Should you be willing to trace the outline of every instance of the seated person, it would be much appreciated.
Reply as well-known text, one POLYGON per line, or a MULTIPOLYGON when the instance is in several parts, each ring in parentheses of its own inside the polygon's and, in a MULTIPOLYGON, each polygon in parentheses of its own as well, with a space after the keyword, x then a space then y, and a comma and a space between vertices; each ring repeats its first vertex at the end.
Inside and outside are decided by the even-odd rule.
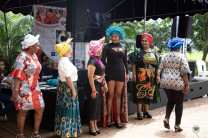
MULTIPOLYGON (((7 112, 13 108, 14 108, 14 103, 10 101, 10 97, 12 96, 2 93, 1 91, 0 93, 0 102, 2 102, 6 104, 5 108, 0 110, 0 121, 6 121, 8 120, 4 118, 4 116, 7 112)), ((3 82, 5 82, 11 85, 11 80, 10 80, 4 76, 3 72, 5 67, 4 62, 5 61, 0 60, 0 76, 1 74, 0 79, 0 84, 3 82)))

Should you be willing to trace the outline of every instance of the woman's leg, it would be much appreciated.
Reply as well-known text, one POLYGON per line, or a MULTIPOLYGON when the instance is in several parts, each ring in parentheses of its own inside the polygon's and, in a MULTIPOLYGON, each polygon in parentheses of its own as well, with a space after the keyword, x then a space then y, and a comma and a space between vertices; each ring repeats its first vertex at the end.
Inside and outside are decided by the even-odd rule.
POLYGON ((166 108, 166 113, 165 118, 168 119, 169 119, 172 111, 174 107, 174 94, 173 90, 171 90, 165 89, 166 94, 168 99, 168 102, 166 108))
POLYGON ((118 124, 121 123, 120 117, 121 103, 121 95, 123 90, 124 84, 124 82, 122 82, 116 81, 116 87, 115 85, 116 90, 115 88, 116 100, 116 108, 117 118, 117 122, 118 124))
POLYGON ((180 125, 181 123, 181 121, 183 109, 184 94, 182 91, 175 91, 174 94, 174 103, 176 104, 175 111, 176 118, 175 125, 180 125))
POLYGON ((144 104, 144 113, 148 112, 149 109, 149 105, 148 104, 144 104))
POLYGON ((137 104, 137 113, 141 113, 142 109, 142 104, 137 104))
POLYGON ((96 132, 95 125, 95 120, 91 120, 89 121, 90 125, 90 131, 92 132, 96 132))
POLYGON ((33 135, 36 136, 38 135, 39 127, 40 127, 40 123, 41 123, 44 110, 44 107, 40 107, 42 108, 35 109, 34 112, 34 130, 33 135))
MULTIPOLYGON (((29 110, 19 110, 18 113, 17 118, 17 122, 18 134, 23 134, 24 132, 24 127, 25 121, 28 111, 29 110)), ((25 137, 23 135, 19 135, 18 138, 20 138, 25 137)))
POLYGON ((111 113, 110 115, 112 107, 112 102, 114 94, 115 86, 115 81, 110 81, 107 83, 108 87, 108 94, 107 107, 107 111, 108 115, 107 118, 107 122, 111 122, 111 113))

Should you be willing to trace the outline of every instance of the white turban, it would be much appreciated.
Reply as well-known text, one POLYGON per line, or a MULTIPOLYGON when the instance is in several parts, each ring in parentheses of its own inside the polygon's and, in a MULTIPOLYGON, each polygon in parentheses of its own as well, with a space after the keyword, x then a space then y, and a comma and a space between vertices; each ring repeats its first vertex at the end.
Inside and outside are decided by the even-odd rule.
POLYGON ((22 49, 26 49, 31 46, 38 42, 40 40, 38 40, 40 36, 41 35, 34 36, 30 34, 28 34, 24 37, 24 41, 22 43, 21 41, 22 47, 22 49))

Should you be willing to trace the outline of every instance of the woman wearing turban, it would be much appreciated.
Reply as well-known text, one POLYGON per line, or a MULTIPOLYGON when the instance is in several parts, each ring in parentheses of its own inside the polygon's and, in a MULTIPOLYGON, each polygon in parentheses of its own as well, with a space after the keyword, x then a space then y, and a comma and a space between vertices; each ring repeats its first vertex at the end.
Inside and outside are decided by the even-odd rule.
POLYGON ((92 135, 96 135, 101 133, 98 129, 97 122, 100 118, 101 109, 101 105, 103 92, 101 88, 104 87, 105 91, 107 91, 107 86, 106 82, 104 78, 104 66, 99 57, 102 53, 102 48, 104 44, 105 38, 103 37, 102 39, 93 41, 90 41, 90 50, 87 54, 91 57, 90 58, 88 62, 88 76, 89 82, 86 88, 87 96, 87 117, 90 125, 89 132, 92 135))
POLYGON ((45 106, 42 94, 38 84, 39 74, 41 70, 41 66, 36 55, 40 47, 39 38, 40 35, 34 36, 30 34, 27 34, 24 38, 24 42, 21 42, 23 51, 22 52, 16 59, 14 66, 14 70, 10 73, 10 77, 14 78, 14 83, 13 92, 12 96, 10 100, 14 102, 15 102, 15 106, 16 110, 18 110, 17 120, 18 134, 15 138, 23 138, 24 136, 23 134, 25 121, 27 114, 29 110, 34 110, 34 130, 32 134, 31 138, 35 137, 40 138, 40 136, 38 132, 39 131, 39 127, 41 122, 44 109, 45 106))
POLYGON ((106 35, 111 37, 112 43, 107 44, 104 48, 102 56, 102 61, 104 64, 106 63, 105 69, 107 85, 108 85, 108 89, 107 110, 108 113, 107 118, 107 126, 110 127, 111 125, 111 121, 112 121, 116 120, 116 124, 117 128, 122 128, 122 123, 127 123, 128 121, 127 97, 126 84, 128 82, 129 76, 128 70, 127 55, 127 49, 125 45, 120 44, 120 40, 126 39, 125 38, 125 33, 123 29, 124 28, 113 26, 112 26, 107 29, 106 34, 106 35), (114 98, 114 94, 115 96, 115 100, 113 100, 114 98), (115 104, 113 104, 113 101, 115 101, 115 104), (107 59, 107 64, 106 61, 106 57, 107 59), (112 105, 116 105, 112 107, 112 105))
POLYGON ((58 56, 62 57, 59 59, 58 66, 58 71, 60 79, 58 83, 57 90, 56 108, 55 115, 55 134, 66 138, 72 137, 76 137, 80 134, 82 133, 81 127, 81 123, 79 105, 78 97, 77 92, 77 81, 78 77, 77 72, 77 68, 71 63, 69 59, 72 55, 72 51, 71 47, 68 43, 73 39, 69 39, 64 43, 60 43, 55 46, 56 51, 58 52, 58 56))
POLYGON ((148 34, 149 33, 144 33, 141 37, 141 47, 130 55, 130 61, 132 64, 133 79, 135 83, 133 98, 133 102, 137 104, 137 114, 138 120, 142 120, 144 118, 142 117, 152 118, 152 115, 148 111, 150 103, 151 104, 160 102, 160 99, 158 86, 156 83, 156 77, 158 69, 159 64, 158 63, 158 57, 155 51, 150 48, 152 45, 153 40, 152 35, 148 34), (142 113, 142 103, 144 105, 143 116, 142 113))
POLYGON ((160 87, 164 89, 168 99, 168 102, 166 108, 166 113, 164 121, 164 126, 165 128, 170 129, 169 123, 169 119, 175 104, 175 125, 174 127, 176 132, 180 132, 184 130, 180 127, 183 109, 183 103, 185 94, 188 92, 189 86, 188 78, 187 73, 190 71, 188 63, 186 57, 182 54, 180 52, 181 47, 184 43, 183 39, 179 38, 172 38, 167 45, 170 50, 170 52, 166 54, 162 60, 159 70, 159 75, 157 76, 157 80, 158 84, 160 81, 160 87), (160 77, 160 73, 161 75, 161 80, 160 77))

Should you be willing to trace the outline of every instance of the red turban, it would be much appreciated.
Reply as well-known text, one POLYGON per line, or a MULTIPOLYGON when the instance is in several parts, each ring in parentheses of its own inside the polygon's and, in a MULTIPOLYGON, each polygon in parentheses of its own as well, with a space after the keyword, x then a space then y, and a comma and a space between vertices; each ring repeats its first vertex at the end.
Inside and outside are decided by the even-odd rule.
POLYGON ((152 46, 153 38, 151 34, 145 33, 141 36, 141 41, 145 38, 147 38, 148 42, 149 42, 149 46, 152 46))

